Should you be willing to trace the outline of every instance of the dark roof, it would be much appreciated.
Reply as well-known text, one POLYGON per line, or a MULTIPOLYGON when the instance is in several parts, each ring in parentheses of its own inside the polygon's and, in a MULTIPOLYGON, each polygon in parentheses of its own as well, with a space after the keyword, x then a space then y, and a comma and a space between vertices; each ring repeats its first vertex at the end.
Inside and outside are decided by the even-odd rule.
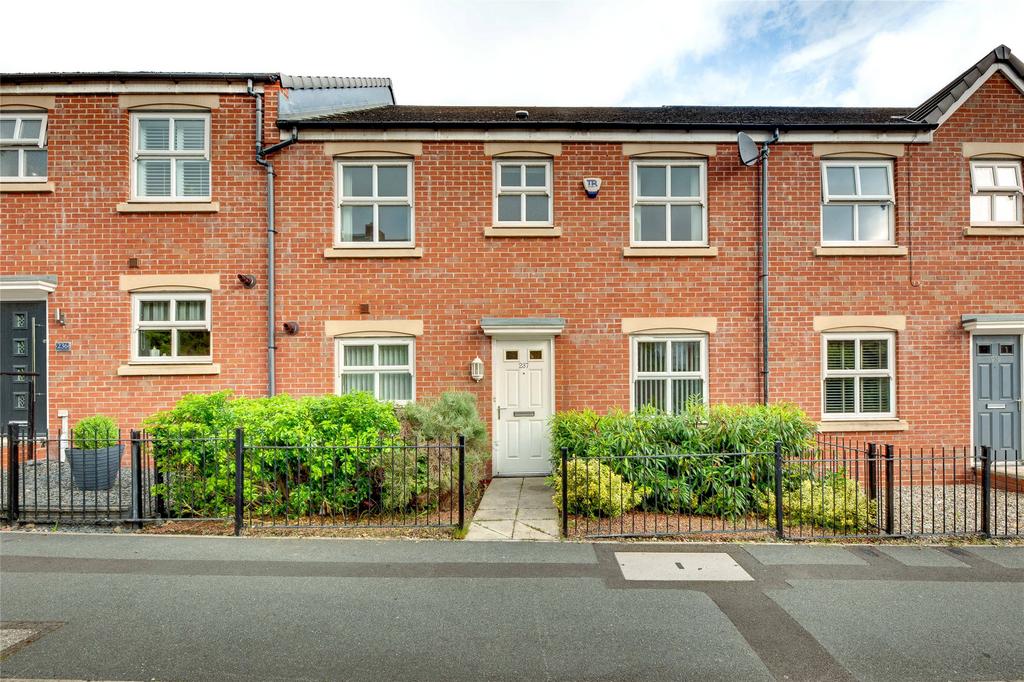
POLYGON ((680 106, 646 107, 542 107, 520 106, 439 106, 393 105, 358 111, 344 112, 291 121, 280 121, 281 126, 316 127, 387 128, 401 127, 416 128, 680 128, 805 128, 831 129, 835 128, 922 127, 920 123, 910 123, 902 118, 911 110, 907 108, 768 107, 680 106), (517 118, 516 111, 528 111, 526 119, 517 118))
POLYGON ((302 89, 336 89, 341 88, 348 89, 357 88, 392 87, 391 78, 371 77, 347 77, 325 76, 298 76, 281 74, 280 78, 282 87, 295 90, 302 89))
POLYGON ((0 73, 0 82, 6 83, 112 81, 160 80, 180 81, 209 80, 242 81, 251 79, 260 82, 270 83, 278 81, 278 74, 272 73, 203 72, 162 72, 140 71, 108 71, 104 72, 48 72, 26 73, 0 73))
POLYGON ((907 115, 908 120, 930 123, 937 123, 945 113, 951 109, 991 66, 998 63, 1005 65, 1020 78, 1024 80, 1024 62, 1011 53, 1010 48, 1001 44, 913 111, 907 115))

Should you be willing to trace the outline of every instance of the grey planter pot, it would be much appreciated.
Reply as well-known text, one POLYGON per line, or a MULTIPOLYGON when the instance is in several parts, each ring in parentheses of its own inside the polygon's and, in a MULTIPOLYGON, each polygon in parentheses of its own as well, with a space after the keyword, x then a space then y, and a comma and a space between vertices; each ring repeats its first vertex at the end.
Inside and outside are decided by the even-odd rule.
POLYGON ((70 448, 67 452, 70 463, 73 483, 78 489, 91 491, 104 490, 111 488, 116 480, 120 467, 120 462, 124 446, 116 445, 107 448, 91 449, 70 448))

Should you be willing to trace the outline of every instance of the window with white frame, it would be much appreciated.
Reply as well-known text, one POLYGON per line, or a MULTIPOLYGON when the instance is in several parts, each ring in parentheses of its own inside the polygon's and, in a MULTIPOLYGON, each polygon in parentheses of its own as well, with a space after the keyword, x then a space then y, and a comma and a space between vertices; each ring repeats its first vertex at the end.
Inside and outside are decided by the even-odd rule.
POLYGON ((543 227, 553 225, 552 161, 543 159, 496 160, 494 166, 495 172, 494 225, 505 226, 543 227))
POLYGON ((47 117, 44 113, 0 113, 0 180, 22 182, 45 181, 47 177, 47 160, 46 131, 47 117))
POLYGON ((356 161, 338 161, 336 165, 336 194, 337 198, 336 217, 336 243, 340 246, 375 246, 388 247, 411 246, 413 241, 412 163, 408 160, 378 161, 360 160, 356 161))
POLYGON ((371 393, 376 399, 401 403, 414 400, 414 341, 394 338, 380 339, 357 339, 337 340, 337 362, 338 368, 337 391, 339 395, 361 391, 371 393))
POLYGON ((874 334, 828 334, 823 337, 822 363, 823 369, 823 419, 882 419, 895 417, 894 334, 890 333, 874 334))
POLYGON ((888 161, 843 161, 823 161, 822 170, 821 238, 823 244, 838 245, 890 245, 894 243, 894 195, 892 175, 893 164, 888 161))
POLYGON ((1024 189, 1022 185, 1021 162, 1005 160, 978 160, 971 163, 972 186, 971 207, 971 224, 1009 225, 1022 225, 1022 193, 1024 189))
POLYGON ((210 115, 206 113, 132 113, 133 143, 132 198, 136 200, 181 201, 207 201, 211 198, 210 161, 210 115))
POLYGON ((632 363, 633 407, 637 410, 646 406, 651 406, 671 414, 679 414, 691 399, 707 402, 707 375, 706 336, 649 336, 651 337, 632 337, 632 363))
POLYGON ((679 245, 703 245, 707 243, 706 178, 706 162, 702 160, 680 160, 676 161, 632 161, 632 244, 654 246, 679 245))
POLYGON ((133 360, 145 362, 208 362, 212 360, 211 317, 211 302, 209 294, 178 293, 151 293, 133 295, 133 360))

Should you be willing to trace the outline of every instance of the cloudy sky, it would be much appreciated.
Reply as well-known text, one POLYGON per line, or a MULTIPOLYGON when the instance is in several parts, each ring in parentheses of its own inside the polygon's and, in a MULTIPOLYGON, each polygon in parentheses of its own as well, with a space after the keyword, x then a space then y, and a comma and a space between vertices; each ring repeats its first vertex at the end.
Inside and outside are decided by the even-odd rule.
POLYGON ((38 31, 7 31, 0 49, 0 71, 135 70, 227 71, 271 71, 307 75, 390 76, 400 103, 603 105, 722 104, 819 105, 912 105, 920 102, 1001 42, 1024 54, 1024 0, 985 0, 940 2, 756 1, 751 2, 552 0, 319 1, 287 2, 259 0, 178 0, 168 5, 137 0, 93 2, 46 0, 46 50, 40 50, 38 31))

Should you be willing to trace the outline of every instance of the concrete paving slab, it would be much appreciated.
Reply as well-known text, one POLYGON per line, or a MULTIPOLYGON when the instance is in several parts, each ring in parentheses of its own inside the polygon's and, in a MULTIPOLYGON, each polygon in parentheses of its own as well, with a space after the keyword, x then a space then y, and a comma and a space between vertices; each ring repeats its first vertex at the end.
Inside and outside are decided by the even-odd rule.
POLYGON ((491 509, 478 509, 473 516, 473 521, 491 521, 514 520, 516 517, 516 507, 511 508, 491 509))
POLYGON ((1017 568, 1024 569, 1024 547, 996 547, 974 546, 964 548, 969 552, 1005 568, 1017 568))
POLYGON ((534 521, 516 521, 514 525, 513 540, 530 540, 553 541, 558 540, 558 535, 557 524, 548 524, 544 522, 534 521))
POLYGON ((501 535, 507 540, 511 540, 513 537, 514 521, 510 520, 497 520, 495 521, 473 521, 473 525, 475 525, 490 531, 501 535))
POLYGON ((474 521, 470 525, 464 540, 475 541, 510 541, 511 537, 488 528, 484 525, 478 522, 474 521))
POLYGON ((519 508, 516 518, 518 520, 537 520, 542 519, 555 521, 559 521, 559 515, 557 510, 547 508, 519 508))
POLYGON ((803 546, 791 545, 745 545, 744 549, 762 564, 767 565, 849 565, 864 566, 868 564, 843 548, 839 547, 807 545, 803 546))
POLYGON ((699 552, 616 552, 615 556, 624 579, 631 581, 751 581, 755 580, 727 553, 699 552))
POLYGON ((967 565, 946 553, 934 548, 927 548, 903 546, 878 546, 878 550, 905 565, 912 567, 933 567, 968 568, 967 565))

